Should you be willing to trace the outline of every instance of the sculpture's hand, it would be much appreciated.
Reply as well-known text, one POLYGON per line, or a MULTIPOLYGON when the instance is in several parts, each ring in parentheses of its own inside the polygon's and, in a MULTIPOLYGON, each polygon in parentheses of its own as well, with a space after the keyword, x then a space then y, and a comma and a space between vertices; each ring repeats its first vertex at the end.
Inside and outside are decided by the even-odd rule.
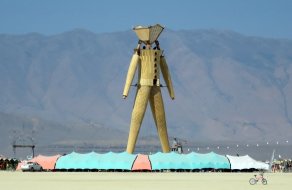
POLYGON ((125 95, 123 95, 123 99, 126 99, 128 97, 125 95))

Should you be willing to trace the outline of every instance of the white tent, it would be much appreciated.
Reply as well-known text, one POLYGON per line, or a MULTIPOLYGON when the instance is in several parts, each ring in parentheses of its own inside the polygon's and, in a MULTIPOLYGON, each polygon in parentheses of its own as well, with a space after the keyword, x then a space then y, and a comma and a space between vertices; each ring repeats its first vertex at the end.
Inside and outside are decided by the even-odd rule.
POLYGON ((251 157, 247 155, 243 156, 234 156, 226 155, 227 159, 228 158, 231 165, 231 169, 234 170, 252 169, 265 170, 269 170, 269 165, 263 162, 257 161, 252 158, 251 157))

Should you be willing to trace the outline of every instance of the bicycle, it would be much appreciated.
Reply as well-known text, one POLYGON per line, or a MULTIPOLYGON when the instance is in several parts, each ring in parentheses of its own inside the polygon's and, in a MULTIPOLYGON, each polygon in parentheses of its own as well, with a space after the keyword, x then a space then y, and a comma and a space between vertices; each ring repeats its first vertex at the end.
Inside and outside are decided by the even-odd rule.
POLYGON ((251 185, 255 185, 258 181, 261 181, 263 185, 267 185, 267 179, 263 177, 263 173, 258 174, 260 175, 254 175, 254 178, 251 178, 249 181, 249 182, 251 185))

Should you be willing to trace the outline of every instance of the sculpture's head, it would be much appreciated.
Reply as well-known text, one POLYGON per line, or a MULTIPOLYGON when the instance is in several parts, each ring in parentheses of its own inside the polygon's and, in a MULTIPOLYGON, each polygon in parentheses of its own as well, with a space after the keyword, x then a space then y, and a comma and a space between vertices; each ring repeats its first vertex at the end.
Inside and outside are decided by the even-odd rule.
POLYGON ((138 37, 140 41, 147 45, 151 45, 156 41, 163 30, 165 28, 158 24, 151 26, 144 27, 146 26, 137 26, 133 28, 134 31, 138 37))

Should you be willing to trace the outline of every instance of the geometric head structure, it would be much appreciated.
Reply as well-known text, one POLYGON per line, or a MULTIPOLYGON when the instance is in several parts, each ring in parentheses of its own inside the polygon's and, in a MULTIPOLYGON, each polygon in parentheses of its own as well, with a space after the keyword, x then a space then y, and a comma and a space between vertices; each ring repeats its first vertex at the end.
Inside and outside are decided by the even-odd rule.
POLYGON ((165 28, 158 24, 155 24, 157 25, 145 27, 141 26, 134 27, 133 29, 134 31, 137 35, 140 41, 141 41, 145 44, 152 44, 156 41, 163 30, 165 28))
POLYGON ((138 80, 135 86, 137 87, 136 91, 135 102, 133 108, 130 127, 127 148, 127 153, 133 153, 135 148, 136 143, 139 132, 146 109, 149 102, 161 144, 163 152, 169 152, 170 150, 167 131, 164 107, 161 91, 161 74, 171 98, 174 99, 174 91, 170 75, 167 64, 159 45, 158 38, 164 28, 160 24, 146 27, 140 26, 133 28, 139 39, 138 45, 133 54, 129 67, 126 79, 126 81, 123 93, 123 98, 127 98, 136 70, 138 74, 138 80), (141 42, 146 45, 141 50, 141 42), (151 47, 155 42, 155 47, 151 47))

